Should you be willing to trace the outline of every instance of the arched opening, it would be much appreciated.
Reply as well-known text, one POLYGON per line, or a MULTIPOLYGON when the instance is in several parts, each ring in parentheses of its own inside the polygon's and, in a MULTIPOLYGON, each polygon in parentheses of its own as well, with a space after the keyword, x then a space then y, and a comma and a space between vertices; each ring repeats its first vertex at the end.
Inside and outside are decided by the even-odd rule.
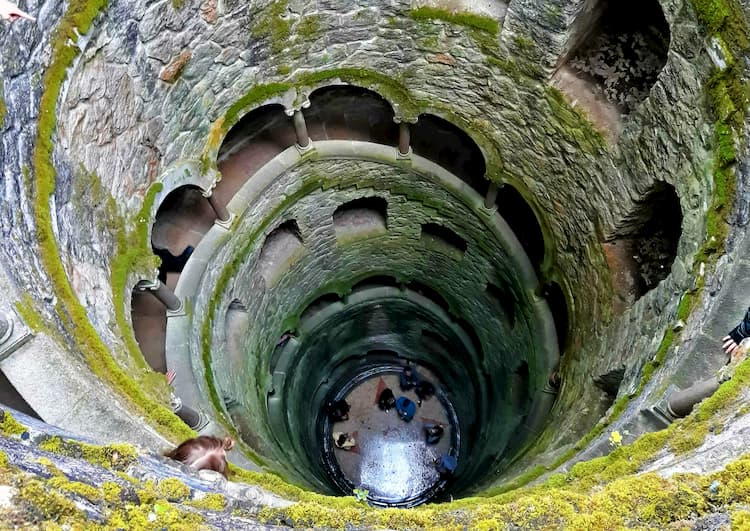
POLYGON ((486 194, 489 184, 485 178, 486 166, 483 154, 472 138, 457 126, 439 117, 428 114, 419 115, 418 123, 411 125, 411 146, 414 153, 438 164, 455 175, 470 186, 482 196, 486 194))
POLYGON ((611 272, 615 296, 615 311, 622 311, 655 287, 668 276, 677 253, 678 243, 681 237, 682 213, 679 198, 675 189, 672 185, 660 181, 656 183, 618 224, 615 232, 607 239, 603 245, 611 272))
POLYGON ((224 140, 218 154, 217 164, 222 177, 214 192, 219 203, 226 205, 246 181, 265 164, 280 153, 296 143, 296 135, 291 118, 285 114, 283 106, 275 103, 257 108, 247 114, 231 128, 224 140))
POLYGON ((352 140, 365 141, 394 146, 398 144, 398 126, 394 121, 394 113, 390 104, 378 94, 364 88, 347 85, 333 85, 314 90, 309 98, 311 105, 303 111, 310 137, 314 140, 352 140))
POLYGON ((231 370, 239 370, 242 364, 243 354, 242 339, 250 325, 250 318, 245 304, 238 299, 234 299, 230 304, 225 315, 224 330, 227 358, 231 370))
POLYGON ((304 252, 304 245, 299 228, 295 220, 290 220, 281 224, 268 235, 262 246, 259 259, 258 269, 268 287, 274 286, 285 272, 304 252))
POLYGON ((155 218, 152 231, 152 247, 156 250, 167 250, 174 257, 180 256, 188 246, 196 246, 212 226, 216 218, 215 212, 208 201, 203 195, 200 188, 191 185, 187 185, 178 188, 169 193, 160 205, 155 218))
POLYGON ((569 318, 567 302, 565 295, 561 287, 558 283, 553 281, 545 285, 542 290, 542 295, 547 301, 555 325, 557 336, 559 351, 563 355, 567 342, 569 327, 569 318))
POLYGON ((486 287, 486 292, 495 307, 497 308, 498 312, 508 324, 511 329, 515 326, 516 314, 515 316, 516 301, 515 296, 508 290, 489 282, 486 287))
POLYGON ((338 207, 333 214, 333 223, 337 241, 341 243, 384 235, 387 231, 387 201, 379 197, 366 197, 350 201, 338 207))
POLYGON ((593 121, 607 130, 618 132, 620 127, 620 117, 633 112, 648 95, 666 61, 670 42, 670 29, 658 0, 638 0, 634 2, 616 2, 612 0, 601 0, 584 9, 570 28, 569 50, 555 76, 555 82, 570 98, 586 108, 593 121))
POLYGON ((424 245, 430 248, 458 259, 462 258, 467 249, 467 242, 453 230, 444 226, 433 223, 422 224, 420 238, 424 245))
POLYGON ((536 271, 539 272, 545 256, 545 245, 543 233, 539 222, 533 210, 516 188, 509 184, 504 184, 499 191, 496 200, 497 212, 503 218, 513 231, 523 248, 536 271))

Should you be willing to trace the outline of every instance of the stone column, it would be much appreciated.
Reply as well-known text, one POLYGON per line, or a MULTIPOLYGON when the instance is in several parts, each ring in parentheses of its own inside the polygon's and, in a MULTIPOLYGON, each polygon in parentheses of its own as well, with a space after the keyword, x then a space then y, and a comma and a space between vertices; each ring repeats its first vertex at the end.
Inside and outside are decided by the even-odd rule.
POLYGON ((412 123, 416 123, 416 119, 409 119, 399 116, 394 116, 394 122, 399 124, 398 154, 398 158, 405 159, 410 157, 412 153, 411 143, 410 126, 412 123))
POLYGON ((207 198, 209 203, 214 211, 219 221, 227 223, 230 219, 230 214, 226 207, 220 203, 213 194, 213 187, 206 192, 203 192, 203 196, 207 198))
POLYGON ((401 122, 399 125, 399 154, 403 156, 407 156, 410 152, 410 124, 406 122, 401 122))
POLYGON ((712 395, 719 387, 720 383, 717 377, 712 378, 698 382, 687 388, 676 392, 669 396, 667 404, 668 413, 676 418, 681 418, 687 416, 692 410, 695 404, 712 395))
POLYGON ((197 432, 208 423, 207 419, 198 411, 191 408, 183 404, 182 400, 173 393, 170 398, 171 406, 174 413, 189 427, 197 432))
POLYGON ((143 280, 138 283, 136 287, 142 291, 149 290, 169 311, 179 311, 182 307, 182 303, 178 297, 173 293, 171 289, 159 280, 158 279, 153 281, 143 280))
POLYGON ((484 203, 484 207, 488 209, 494 208, 498 194, 499 187, 493 182, 491 182, 485 196, 484 203))
POLYGON ((310 101, 306 100, 302 104, 299 109, 285 109, 285 113, 292 118, 293 123, 297 140, 297 148, 303 151, 309 149, 311 146, 311 140, 310 140, 304 116, 302 109, 310 107, 310 101))

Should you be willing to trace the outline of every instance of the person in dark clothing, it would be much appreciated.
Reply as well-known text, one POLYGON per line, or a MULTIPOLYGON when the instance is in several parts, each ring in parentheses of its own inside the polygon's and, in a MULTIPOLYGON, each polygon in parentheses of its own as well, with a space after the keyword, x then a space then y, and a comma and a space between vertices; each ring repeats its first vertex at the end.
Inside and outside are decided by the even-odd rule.
POLYGON ((350 409, 350 405, 343 399, 329 402, 325 405, 325 409, 328 419, 332 422, 344 421, 349 419, 348 413, 350 409))
POLYGON ((396 401, 393 391, 389 388, 385 388, 380 394, 378 400, 378 408, 386 412, 395 407, 396 401))
POLYGON ((396 409, 399 417, 404 421, 408 423, 412 420, 416 412, 416 406, 413 401, 403 396, 402 396, 397 399, 396 404, 396 409))
POLYGON ((415 392, 418 398, 417 404, 421 407, 422 401, 428 399, 435 394, 435 386, 430 382, 426 380, 422 380, 415 386, 415 392))
POLYGON ((723 346, 722 346, 726 353, 731 355, 735 353, 739 347, 740 344, 745 338, 750 337, 750 309, 749 307, 742 321, 723 338, 723 346))
POLYGON ((426 445, 433 445, 437 444, 440 440, 444 432, 444 427, 440 424, 425 424, 424 428, 426 436, 426 445))
POLYGON ((409 366, 405 366, 402 373, 400 375, 400 387, 402 391, 405 391, 413 388, 417 386, 420 380, 420 378, 417 372, 413 367, 409 366))
POLYGON ((456 457, 446 454, 444 454, 437 459, 436 458, 435 465, 436 469, 440 476, 441 480, 446 480, 451 478, 454 472, 457 467, 457 461, 456 457))
POLYGON ((167 275, 168 272, 181 272, 184 268, 187 261, 192 254, 194 250, 193 246, 188 245, 179 256, 175 256, 167 249, 154 249, 154 253, 161 259, 161 264, 159 268, 158 278, 162 283, 166 283, 167 275))

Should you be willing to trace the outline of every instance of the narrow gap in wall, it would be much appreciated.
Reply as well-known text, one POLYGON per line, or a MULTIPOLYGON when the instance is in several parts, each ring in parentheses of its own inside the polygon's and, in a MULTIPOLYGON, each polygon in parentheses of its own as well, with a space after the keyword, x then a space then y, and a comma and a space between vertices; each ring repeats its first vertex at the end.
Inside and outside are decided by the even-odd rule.
POLYGON ((551 282, 543 286, 542 295, 546 300, 552 315, 556 330, 559 350, 561 355, 564 353, 567 342, 569 327, 569 319, 567 303, 565 296, 560 285, 556 282, 551 282))
POLYGON ((421 230, 420 239, 426 246, 454 257, 460 259, 466 251, 468 246, 466 241, 454 231, 445 226, 433 223, 421 224, 421 230))
POLYGON ((515 326, 516 316, 515 311, 516 305, 516 301, 514 296, 511 292, 492 283, 488 283, 486 287, 486 291, 492 302, 499 311, 501 313, 511 329, 515 326))

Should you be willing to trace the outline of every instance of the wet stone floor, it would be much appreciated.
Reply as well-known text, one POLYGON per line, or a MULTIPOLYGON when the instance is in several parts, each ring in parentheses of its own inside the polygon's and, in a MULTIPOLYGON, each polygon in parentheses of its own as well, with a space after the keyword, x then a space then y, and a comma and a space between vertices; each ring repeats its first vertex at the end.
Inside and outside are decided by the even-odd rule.
POLYGON ((439 399, 434 396, 424 401, 410 422, 405 422, 398 417, 395 408, 386 413, 378 408, 378 395, 388 386, 397 398, 404 396, 417 403, 417 397, 413 390, 400 391, 398 374, 381 374, 364 381, 352 390, 345 398, 350 405, 349 420, 335 423, 331 428, 331 432, 349 432, 356 440, 356 446, 348 451, 334 447, 334 454, 342 474, 357 488, 367 489, 371 500, 386 504, 396 504, 425 495, 440 479, 434 465, 435 459, 451 450, 452 430, 445 408, 439 399), (444 425, 445 431, 438 444, 427 445, 424 428, 425 424, 438 424, 444 425))

